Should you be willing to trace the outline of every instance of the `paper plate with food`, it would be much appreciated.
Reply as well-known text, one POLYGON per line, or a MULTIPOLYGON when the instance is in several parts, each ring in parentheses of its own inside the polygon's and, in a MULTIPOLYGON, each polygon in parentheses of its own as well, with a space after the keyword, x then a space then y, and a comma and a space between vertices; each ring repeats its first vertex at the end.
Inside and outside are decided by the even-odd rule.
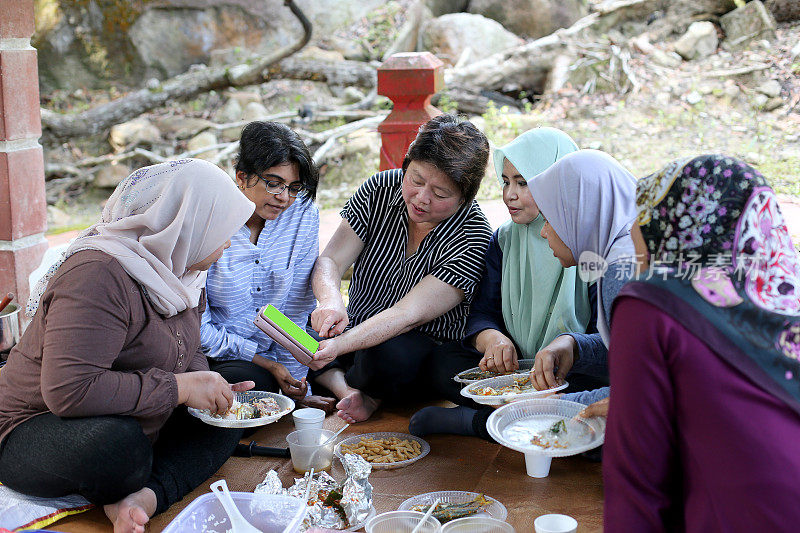
POLYGON ((460 383, 469 384, 482 380, 504 375, 517 374, 527 374, 534 368, 535 359, 518 359, 519 368, 515 371, 502 373, 486 370, 481 370, 479 366, 465 370, 455 375, 452 380, 460 383))
POLYGON ((285 396, 274 393, 262 391, 235 392, 233 405, 227 413, 221 414, 212 413, 208 410, 204 410, 188 407, 189 413, 206 423, 214 426, 232 428, 246 428, 266 425, 276 421, 293 410, 295 406, 294 401, 285 396))
POLYGON ((334 453, 342 462, 345 455, 350 453, 358 455, 365 459, 375 469, 391 469, 403 467, 413 463, 425 457, 430 451, 430 446, 425 440, 409 434, 390 432, 379 432, 352 436, 341 441, 335 446, 334 453))
POLYGON ((544 390, 536 390, 528 375, 512 374, 478 381, 461 389, 461 395, 471 399, 477 403, 487 405, 500 405, 525 399, 543 397, 562 390, 568 386, 567 382, 562 380, 556 387, 544 390))
POLYGON ((425 512, 438 498, 439 502, 431 514, 443 524, 449 521, 470 516, 486 516, 504 521, 508 513, 504 505, 495 499, 479 493, 460 491, 438 491, 418 495, 408 499, 400 504, 398 510, 412 510, 425 512))

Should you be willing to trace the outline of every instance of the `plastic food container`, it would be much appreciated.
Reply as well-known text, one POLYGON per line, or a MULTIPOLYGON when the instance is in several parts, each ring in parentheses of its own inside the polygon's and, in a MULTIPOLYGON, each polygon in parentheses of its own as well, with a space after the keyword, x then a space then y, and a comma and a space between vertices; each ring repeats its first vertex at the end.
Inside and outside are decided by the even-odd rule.
MULTIPOLYGON (((411 533, 420 521, 424 517, 425 513, 413 511, 400 510, 383 513, 376 516, 369 520, 365 527, 366 533, 411 533)), ((441 533, 442 527, 438 520, 431 515, 417 532, 420 533, 441 533)))
POLYGON ((500 520, 488 517, 481 517, 476 516, 472 517, 467 517, 451 521, 445 524, 442 529, 442 533, 515 533, 515 529, 509 524, 500 520))
MULTIPOLYGON (((244 492, 231 492, 231 497, 244 518, 255 527, 265 533, 298 533, 307 510, 306 503, 300 499, 281 495, 259 494, 244 492)), ((232 528, 226 513, 214 494, 208 493, 197 498, 182 511, 164 528, 164 533, 202 532, 207 533, 224 533, 232 528)))
POLYGON ((335 434, 335 432, 322 429, 304 429, 294 431, 286 437, 289 447, 294 470, 299 473, 309 472, 312 467, 316 472, 330 470, 333 458, 334 441, 323 447, 322 444, 335 434))

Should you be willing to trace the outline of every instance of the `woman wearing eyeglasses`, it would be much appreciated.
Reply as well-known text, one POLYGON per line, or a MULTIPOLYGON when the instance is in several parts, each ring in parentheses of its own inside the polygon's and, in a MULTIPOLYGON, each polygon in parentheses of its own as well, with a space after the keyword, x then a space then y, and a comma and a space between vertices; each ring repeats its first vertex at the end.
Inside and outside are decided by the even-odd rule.
POLYGON ((240 192, 256 205, 255 212, 231 239, 231 246, 208 272, 207 289, 208 306, 202 317, 201 340, 212 368, 228 379, 241 375, 256 383, 255 390, 280 391, 301 403, 331 410, 333 400, 308 395, 306 376, 308 369, 254 325, 253 320, 259 308, 270 303, 302 327, 316 306, 310 283, 310 274, 318 254, 319 213, 314 201, 319 178, 307 147, 296 133, 283 124, 259 121, 248 124, 242 131, 235 179, 240 192))

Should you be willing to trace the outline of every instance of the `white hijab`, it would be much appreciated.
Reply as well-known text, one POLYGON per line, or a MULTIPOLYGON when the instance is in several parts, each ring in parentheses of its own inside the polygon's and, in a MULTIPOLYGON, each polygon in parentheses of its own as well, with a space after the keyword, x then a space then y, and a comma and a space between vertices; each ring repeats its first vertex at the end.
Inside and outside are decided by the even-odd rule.
POLYGON ((100 221, 83 232, 67 249, 62 260, 53 266, 37 285, 28 303, 27 314, 33 316, 49 280, 63 261, 76 252, 87 249, 100 250, 114 257, 129 275, 141 285, 154 308, 168 318, 197 305, 206 279, 206 271, 188 271, 189 267, 205 259, 226 242, 251 216, 256 207, 236 187, 228 174, 212 163, 195 159, 183 159, 141 168, 130 175, 118 185, 106 204, 100 221))
POLYGON ((572 252, 575 259, 579 262, 582 253, 588 251, 601 256, 609 265, 622 259, 633 260, 635 253, 629 231, 637 215, 636 202, 636 178, 612 157, 601 151, 584 149, 568 154, 528 182, 529 188, 536 203, 547 220, 564 243, 572 252))
MULTIPOLYGON (((605 262, 604 273, 607 266, 620 261, 635 261, 635 249, 629 233, 637 215, 636 200, 636 178, 608 154, 595 150, 579 150, 565 156, 528 182, 530 191, 541 212, 564 243, 571 251, 578 264, 579 272, 587 272, 589 263, 597 261, 599 255, 605 262)), ((598 312, 597 327, 607 347, 610 339, 610 330, 603 304, 603 278, 599 277, 598 281, 598 312)))

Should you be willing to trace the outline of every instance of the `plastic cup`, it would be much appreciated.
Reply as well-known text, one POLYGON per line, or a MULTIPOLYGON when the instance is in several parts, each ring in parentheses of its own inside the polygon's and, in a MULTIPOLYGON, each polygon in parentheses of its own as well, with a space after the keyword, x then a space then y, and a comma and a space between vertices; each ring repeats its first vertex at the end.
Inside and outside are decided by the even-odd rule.
POLYGON ((318 429, 301 429, 290 433, 286 438, 289 447, 294 470, 299 473, 308 472, 312 467, 316 472, 324 470, 329 471, 332 463, 335 442, 322 446, 324 442, 334 435, 333 431, 318 429))
POLYGON ((573 518, 567 515, 559 514, 548 514, 540 516, 535 519, 534 523, 535 533, 576 533, 578 522, 573 518))
MULTIPOLYGON (((379 514, 368 521, 365 526, 366 533, 411 533, 420 521, 424 517, 425 513, 416 511, 400 510, 379 514)), ((440 533, 442 529, 440 522, 431 515, 419 529, 417 533, 440 533)))
POLYGON ((294 425, 297 430, 304 429, 322 429, 325 417, 325 413, 323 410, 314 408, 304 408, 302 409, 296 409, 293 413, 294 425))
POLYGON ((527 475, 536 478, 543 478, 548 476, 552 460, 551 456, 533 452, 525 454, 525 460, 527 475))
POLYGON ((515 533, 515 529, 508 523, 489 517, 476 516, 457 519, 446 523, 442 528, 441 533, 515 533))

